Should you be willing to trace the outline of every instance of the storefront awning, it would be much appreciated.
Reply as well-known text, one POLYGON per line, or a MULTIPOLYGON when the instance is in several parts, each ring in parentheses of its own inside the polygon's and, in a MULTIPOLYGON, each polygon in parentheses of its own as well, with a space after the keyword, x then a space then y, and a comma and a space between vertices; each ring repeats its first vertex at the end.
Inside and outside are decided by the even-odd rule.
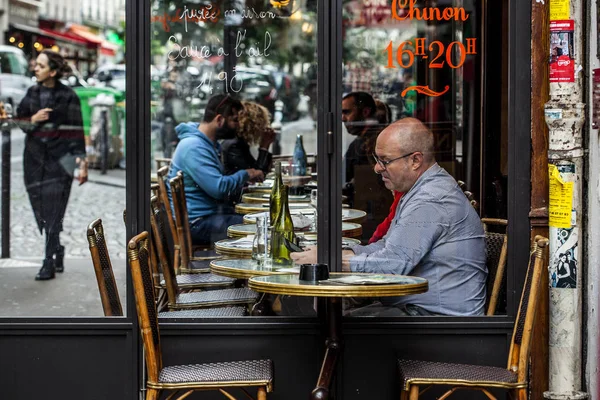
POLYGON ((12 29, 13 29, 38 35, 39 36, 50 38, 55 40, 72 44, 85 46, 88 47, 91 45, 96 46, 96 44, 91 43, 85 39, 81 38, 75 36, 46 29, 42 29, 22 24, 15 23, 10 25, 12 29))
POLYGON ((97 45, 101 45, 104 40, 103 38, 89 31, 86 27, 80 25, 70 24, 68 31, 69 33, 82 38, 96 44, 97 45))

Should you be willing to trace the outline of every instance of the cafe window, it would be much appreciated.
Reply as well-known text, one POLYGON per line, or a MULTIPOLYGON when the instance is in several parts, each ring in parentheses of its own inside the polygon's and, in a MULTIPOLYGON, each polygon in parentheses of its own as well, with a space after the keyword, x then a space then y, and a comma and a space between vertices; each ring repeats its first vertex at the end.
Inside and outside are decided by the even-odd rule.
MULTIPOLYGON (((317 60, 317 4, 310 1, 203 2, 186 4, 156 0, 151 7, 151 169, 161 184, 154 187, 157 232, 164 232, 168 245, 163 248, 174 271, 192 272, 195 261, 200 261, 216 275, 243 280, 238 265, 262 263, 259 244, 273 238, 270 202, 278 171, 288 190, 288 203, 297 245, 304 247, 317 243, 317 210, 315 194, 330 190, 318 184, 318 157, 318 134, 329 128, 318 126, 318 63, 327 61, 323 52, 317 60), (177 232, 179 193, 184 193, 190 232, 177 232)), ((477 230, 476 258, 465 273, 478 282, 472 308, 447 315, 486 314, 507 229, 508 157, 507 96, 508 69, 506 43, 506 4, 485 5, 477 0, 456 0, 444 3, 420 0, 378 1, 343 1, 342 6, 341 114, 342 166, 339 180, 342 202, 341 248, 364 245, 394 229, 381 224, 392 220, 395 197, 389 176, 376 167, 375 155, 385 165, 413 163, 416 155, 393 161, 405 154, 379 153, 376 137, 395 121, 417 119, 433 134, 432 152, 440 175, 455 182, 454 193, 463 196, 459 212, 467 212, 477 230), (364 101, 374 110, 364 115, 364 101), (489 244, 488 236, 496 238, 496 245, 489 244)), ((274 296, 261 298, 262 315, 315 315, 313 303, 291 297, 274 296)), ((507 314, 506 278, 500 277, 500 289, 494 293, 497 304, 492 314, 507 314)), ((294 266, 285 260, 267 261, 264 268, 285 270, 294 266)), ((444 256, 459 262, 465 253, 451 251, 444 256)), ((345 303, 349 310, 369 304, 352 300, 345 303)), ((226 282, 216 291, 230 287, 226 282)), ((376 268, 374 272, 395 272, 376 268)))
MULTIPOLYGON (((68 34, 29 37, 14 35, 14 46, 4 46, 0 59, 7 79, 0 90, 3 101, 2 119, 7 118, 10 141, 4 143, 2 158, 9 157, 10 193, 2 198, 2 255, 0 277, 4 285, 0 293, 0 317, 89 317, 124 316, 126 312, 126 233, 123 217, 126 201, 125 156, 125 77, 86 70, 89 64, 100 55, 100 48, 90 50, 90 58, 81 60, 77 55, 78 46, 88 41, 74 31, 68 34), (88 233, 89 224, 101 217, 103 232, 94 241, 94 248, 101 253, 106 249, 112 263, 112 274, 103 276, 114 285, 110 294, 117 305, 111 310, 103 307, 99 294, 98 277, 93 266, 88 233), (89 72, 93 73, 88 81, 83 77, 89 72)), ((103 55, 102 70, 109 71, 114 67, 124 71, 123 54, 120 48, 110 55, 103 55)))
POLYGON ((351 210, 363 210, 366 214, 362 221, 362 245, 378 242, 358 250, 361 254, 350 261, 353 270, 363 272, 429 275, 430 289, 426 295, 388 300, 347 303, 346 316, 388 316, 407 315, 491 315, 506 314, 506 277, 498 276, 500 290, 493 290, 499 258, 507 227, 507 129, 506 122, 507 77, 506 28, 506 7, 501 4, 489 5, 476 1, 385 0, 381 1, 344 1, 342 29, 342 82, 343 164, 341 177, 343 197, 351 210), (431 133, 431 149, 423 150, 425 143, 406 131, 416 130, 421 122, 431 133), (440 226, 439 232, 420 228, 426 224, 440 226), (460 226, 475 229, 480 228, 463 237, 460 226), (422 174, 417 181, 408 175, 416 170, 422 174), (486 237, 475 244, 470 235, 486 237), (490 298, 498 305, 489 308, 490 298), (407 180, 416 184, 406 186, 407 180), (405 195, 403 188, 411 188, 405 195))
MULTIPOLYGON (((185 247, 180 265, 173 265, 173 271, 192 272, 193 266, 203 261, 206 269, 212 260, 211 271, 221 283, 212 287, 219 292, 245 290, 245 275, 237 267, 254 263, 253 270, 285 270, 293 267, 289 254, 293 246, 316 244, 318 227, 316 222, 317 100, 317 35, 316 2, 260 1, 196 2, 154 1, 151 7, 152 74, 151 169, 160 181, 155 212, 164 214, 164 220, 154 219, 168 231, 169 212, 176 221, 184 204, 191 231, 169 243, 164 249, 170 263, 177 248, 185 247), (270 211, 271 192, 281 193, 284 185, 287 191, 287 205, 275 204, 283 209, 288 208, 294 230, 270 211), (266 255, 269 247, 277 249, 277 255, 266 255), (242 279, 241 287, 233 288, 235 279, 242 279), (180 193, 185 194, 185 202, 180 202, 180 193), (189 251, 183 241, 190 239, 189 251)), ((312 301, 288 296, 263 297, 254 310, 261 309, 260 315, 316 315, 312 301)), ((248 309, 257 299, 251 297, 246 305, 248 309)), ((180 308, 171 297, 169 307, 180 308)), ((182 289, 174 286, 174 293, 182 289)))

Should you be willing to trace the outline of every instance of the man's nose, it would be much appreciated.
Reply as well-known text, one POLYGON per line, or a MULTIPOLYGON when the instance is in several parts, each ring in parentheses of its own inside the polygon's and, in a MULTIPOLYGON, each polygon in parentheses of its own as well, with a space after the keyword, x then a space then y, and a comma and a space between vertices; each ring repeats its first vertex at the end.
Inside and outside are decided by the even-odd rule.
POLYGON ((381 167, 379 163, 376 162, 374 166, 374 172, 377 174, 381 174, 385 169, 381 167))

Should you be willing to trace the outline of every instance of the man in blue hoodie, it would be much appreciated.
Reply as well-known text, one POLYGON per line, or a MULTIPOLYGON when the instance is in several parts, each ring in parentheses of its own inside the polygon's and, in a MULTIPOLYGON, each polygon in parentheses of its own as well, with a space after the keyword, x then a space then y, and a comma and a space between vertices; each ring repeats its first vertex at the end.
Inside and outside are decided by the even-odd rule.
MULTIPOLYGON (((221 159, 221 148, 218 140, 234 138, 239 125, 238 114, 243 108, 241 102, 228 95, 223 94, 211 97, 206 107, 203 120, 200 124, 191 122, 180 124, 175 128, 180 141, 174 153, 168 177, 170 179, 176 176, 182 170, 192 240, 193 244, 205 245, 227 237, 227 229, 230 225, 242 223, 243 217, 235 213, 232 207, 226 204, 225 200, 230 193, 240 192, 246 181, 255 181, 264 179, 263 171, 255 169, 241 170, 231 175, 225 175, 221 159)), ((169 192, 169 196, 172 206, 172 199, 169 192)))

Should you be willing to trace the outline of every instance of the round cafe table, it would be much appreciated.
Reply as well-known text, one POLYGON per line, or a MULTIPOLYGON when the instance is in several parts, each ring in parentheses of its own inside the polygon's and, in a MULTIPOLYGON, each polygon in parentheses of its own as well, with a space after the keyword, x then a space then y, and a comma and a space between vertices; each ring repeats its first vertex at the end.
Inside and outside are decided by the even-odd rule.
MULTIPOLYGON (((342 208, 342 221, 344 222, 361 223, 366 219, 367 213, 361 210, 349 208, 342 208)), ((268 206, 266 207, 260 207, 259 211, 255 211, 244 213, 243 220, 243 224, 255 224, 257 216, 267 216, 269 208, 268 206)), ((290 211, 291 215, 301 213, 306 216, 310 216, 314 215, 314 209, 310 207, 304 208, 296 208, 290 207, 290 211)))
MULTIPOLYGON (((245 238, 225 239, 221 240, 214 243, 215 251, 216 253, 227 257, 242 258, 251 258, 252 254, 252 240, 244 240, 245 238)), ((359 240, 352 238, 342 238, 342 246, 352 246, 350 245, 360 244, 359 240)), ((313 237, 305 236, 307 240, 312 242, 313 237)), ((314 240, 316 245, 316 234, 314 240)))
MULTIPOLYGON (((247 203, 269 203, 270 199, 270 193, 253 192, 253 193, 242 194, 242 202, 247 203)), ((293 195, 289 194, 288 197, 288 203, 305 203, 310 202, 310 194, 300 195, 293 195)))
POLYGON ((314 282, 300 280, 299 275, 289 274, 262 276, 254 276, 248 280, 248 288, 260 292, 273 294, 318 297, 327 299, 327 313, 328 336, 325 342, 326 351, 315 389, 311 393, 311 400, 321 400, 329 398, 329 389, 332 377, 334 376, 338 357, 342 347, 342 334, 341 330, 342 308, 341 297, 370 297, 399 296, 422 293, 428 291, 428 283, 426 279, 411 276, 345 273, 330 273, 330 279, 349 278, 363 279, 370 278, 378 284, 336 284, 330 283, 326 280, 314 282))
MULTIPOLYGON (((233 238, 238 238, 243 237, 248 235, 252 235, 256 233, 256 224, 236 224, 228 227, 227 232, 228 237, 233 238)), ((359 223, 342 222, 342 236, 352 238, 360 238, 362 234, 362 225, 358 224, 359 223)), ((305 231, 295 230, 296 235, 307 235, 311 234, 316 235, 316 232, 311 230, 305 231)))
MULTIPOLYGON (((270 207, 269 202, 259 203, 249 203, 243 202, 235 205, 235 212, 239 214, 246 214, 256 212, 265 211, 269 211, 270 207)), ((311 206, 309 202, 298 202, 296 203, 289 203, 290 212, 299 209, 311 209, 311 206)))

